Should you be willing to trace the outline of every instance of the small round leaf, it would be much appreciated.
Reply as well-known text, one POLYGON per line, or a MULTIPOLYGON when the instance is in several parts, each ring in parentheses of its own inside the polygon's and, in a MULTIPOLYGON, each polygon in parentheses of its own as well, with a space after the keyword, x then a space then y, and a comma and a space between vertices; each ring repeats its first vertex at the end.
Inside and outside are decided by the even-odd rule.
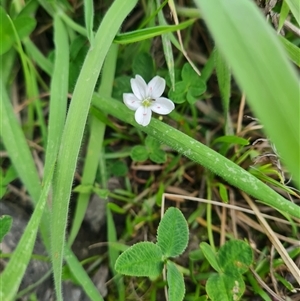
POLYGON ((246 242, 239 240, 231 240, 224 244, 220 249, 217 255, 218 263, 222 270, 226 273, 238 273, 242 274, 246 272, 253 260, 253 253, 251 247, 246 242))
POLYGON ((146 161, 148 158, 148 153, 147 149, 143 146, 139 145, 132 147, 130 155, 133 161, 140 162, 146 161))

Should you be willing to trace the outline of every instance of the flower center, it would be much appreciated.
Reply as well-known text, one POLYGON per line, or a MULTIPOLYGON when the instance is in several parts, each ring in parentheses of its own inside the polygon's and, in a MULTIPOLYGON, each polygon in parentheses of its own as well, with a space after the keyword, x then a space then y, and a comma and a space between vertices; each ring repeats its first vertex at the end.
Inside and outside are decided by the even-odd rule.
POLYGON ((155 99, 153 99, 149 97, 147 98, 145 98, 142 102, 142 106, 146 107, 146 108, 151 106, 151 105, 154 100, 155 99))

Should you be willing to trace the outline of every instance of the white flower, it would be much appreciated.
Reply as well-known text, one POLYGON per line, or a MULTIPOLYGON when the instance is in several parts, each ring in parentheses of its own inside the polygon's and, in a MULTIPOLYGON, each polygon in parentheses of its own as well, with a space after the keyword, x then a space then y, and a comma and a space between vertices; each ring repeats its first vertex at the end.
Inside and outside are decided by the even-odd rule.
POLYGON ((130 109, 135 111, 135 119, 137 123, 143 126, 147 126, 150 122, 152 113, 152 111, 157 113, 163 115, 169 114, 175 107, 174 103, 168 98, 161 97, 165 89, 166 84, 164 79, 156 75, 147 85, 143 78, 139 75, 137 75, 131 79, 131 86, 133 93, 123 93, 123 100, 126 106, 130 109))

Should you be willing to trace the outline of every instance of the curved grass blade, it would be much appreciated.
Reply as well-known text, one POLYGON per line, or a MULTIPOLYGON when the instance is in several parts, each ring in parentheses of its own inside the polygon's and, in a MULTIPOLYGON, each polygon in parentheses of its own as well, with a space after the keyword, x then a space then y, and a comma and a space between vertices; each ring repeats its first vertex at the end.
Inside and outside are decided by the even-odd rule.
POLYGON ((63 134, 54 177, 53 202, 52 229, 51 249, 56 293, 57 300, 62 301, 62 288, 61 284, 62 276, 62 265, 64 253, 65 239, 65 234, 67 222, 69 202, 76 165, 88 112, 92 95, 103 63, 108 50, 123 21, 134 7, 138 0, 130 0, 126 1, 120 0, 116 0, 109 9, 98 29, 94 41, 94 45, 89 51, 84 62, 75 87, 66 122, 63 134))
POLYGON ((19 242, 17 247, 9 261, 4 271, 1 276, 0 283, 5 284, 0 286, 0 300, 4 300, 9 301, 13 300, 16 294, 31 257, 40 223, 44 210, 47 200, 48 193, 50 188, 52 178, 54 170, 54 164, 50 170, 46 179, 44 185, 40 198, 38 202, 27 226, 19 242))
POLYGON ((183 29, 189 26, 195 22, 195 19, 192 19, 187 21, 177 24, 179 25, 171 25, 159 26, 148 28, 137 30, 132 32, 128 32, 123 34, 120 34, 115 37, 114 42, 120 44, 127 44, 145 40, 148 39, 164 34, 176 31, 182 29, 183 29))
POLYGON ((256 115, 264 126, 265 131, 278 150, 298 186, 300 185, 300 175, 299 171, 300 161, 300 130, 299 123, 300 117, 299 84, 297 76, 275 32, 267 23, 258 9, 252 1, 229 0, 225 2, 221 0, 212 1, 208 0, 195 0, 196 5, 200 8, 202 13, 218 47, 227 61, 239 85, 246 95, 250 105, 256 115))

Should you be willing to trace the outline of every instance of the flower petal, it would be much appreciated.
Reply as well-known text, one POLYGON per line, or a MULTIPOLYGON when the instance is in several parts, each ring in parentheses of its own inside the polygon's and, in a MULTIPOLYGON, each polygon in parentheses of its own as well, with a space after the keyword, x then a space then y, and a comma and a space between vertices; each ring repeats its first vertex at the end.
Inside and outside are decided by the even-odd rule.
POLYGON ((141 107, 141 102, 134 94, 130 93, 123 93, 123 101, 128 108, 132 110, 136 110, 140 105, 141 107))
POLYGON ((161 96, 163 93, 165 89, 166 84, 165 80, 161 77, 160 76, 156 76, 148 83, 148 87, 147 96, 152 97, 150 98, 155 99, 161 96))
POLYGON ((169 99, 167 98, 162 97, 158 98, 154 101, 152 103, 150 107, 152 111, 153 111, 159 114, 164 115, 169 114, 175 107, 174 103, 169 99))
POLYGON ((152 113, 150 108, 149 107, 145 107, 141 106, 136 110, 135 115, 135 119, 137 123, 143 126, 147 126, 150 122, 152 113))
POLYGON ((146 98, 147 94, 147 85, 143 78, 140 75, 136 75, 136 77, 132 79, 131 80, 131 87, 134 94, 139 100, 142 100, 146 98))

